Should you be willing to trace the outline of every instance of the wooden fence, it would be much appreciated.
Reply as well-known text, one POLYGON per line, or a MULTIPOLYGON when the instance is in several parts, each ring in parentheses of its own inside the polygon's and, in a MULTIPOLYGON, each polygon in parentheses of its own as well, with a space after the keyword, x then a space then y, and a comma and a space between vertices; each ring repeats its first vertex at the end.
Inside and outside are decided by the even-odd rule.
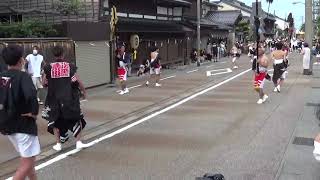
POLYGON ((24 57, 28 56, 27 55, 32 53, 33 46, 37 46, 40 48, 39 53, 40 54, 44 56, 44 60, 49 63, 53 61, 54 57, 51 51, 54 46, 59 45, 63 47, 64 49, 64 57, 74 63, 76 63, 75 50, 74 51, 75 46, 73 41, 71 39, 65 38, 49 38, 51 39, 46 38, 42 38, 38 39, 38 38, 33 39, 35 38, 10 39, 1 39, 0 37, 0 58, 1 62, 2 60, 1 52, 4 47, 9 44, 16 44, 22 46, 24 50, 24 57))

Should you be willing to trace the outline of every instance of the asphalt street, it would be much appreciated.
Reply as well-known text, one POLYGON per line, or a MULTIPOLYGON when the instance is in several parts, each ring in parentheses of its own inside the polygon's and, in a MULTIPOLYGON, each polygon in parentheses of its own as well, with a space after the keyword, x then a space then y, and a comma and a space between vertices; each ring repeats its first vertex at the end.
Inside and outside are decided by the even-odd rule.
MULTIPOLYGON (((264 105, 256 105, 257 95, 253 89, 251 66, 249 59, 244 56, 239 60, 239 69, 231 70, 231 60, 218 63, 205 65, 199 68, 191 67, 168 74, 164 74, 163 87, 159 88, 143 86, 143 79, 130 83, 131 91, 129 95, 121 96, 117 95, 114 88, 102 89, 93 91, 88 101, 83 105, 89 124, 86 134, 86 143, 93 143, 90 148, 77 152, 72 146, 59 154, 52 154, 48 155, 54 138, 45 132, 45 122, 40 121, 40 136, 44 152, 41 159, 38 163, 37 172, 39 179, 142 179, 193 179, 206 173, 223 173, 227 179, 238 180, 268 180, 275 179, 281 168, 281 164, 297 123, 301 115, 306 96, 310 87, 310 78, 301 75, 301 65, 300 56, 292 54, 288 77, 280 93, 274 93, 272 82, 266 82, 266 91, 270 98, 264 105)), ((1 151, 1 169, 5 169, 4 176, 8 177, 15 167, 16 155, 10 145, 4 137, 0 137, 1 151)))

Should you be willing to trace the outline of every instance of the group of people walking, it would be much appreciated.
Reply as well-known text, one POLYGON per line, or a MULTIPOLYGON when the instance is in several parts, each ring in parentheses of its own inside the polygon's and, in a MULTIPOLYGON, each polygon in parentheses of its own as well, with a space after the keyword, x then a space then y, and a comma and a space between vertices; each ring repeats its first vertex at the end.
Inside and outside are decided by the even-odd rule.
POLYGON ((273 71, 272 80, 274 87, 274 92, 280 93, 282 85, 286 77, 288 65, 289 65, 288 55, 289 51, 288 47, 284 46, 284 42, 278 40, 275 44, 275 49, 272 49, 271 55, 271 59, 266 55, 265 48, 260 44, 258 51, 258 56, 255 55, 257 54, 256 50, 252 47, 250 51, 251 57, 253 57, 252 61, 252 69, 254 73, 254 89, 258 92, 259 98, 256 104, 262 104, 268 99, 268 95, 264 91, 264 85, 266 80, 271 80, 270 76, 268 73, 268 66, 272 61, 273 67, 273 71))
POLYGON ((39 111, 39 103, 36 89, 42 87, 47 87, 48 92, 45 99, 43 116, 48 122, 48 132, 52 134, 56 137, 56 143, 52 148, 57 151, 62 150, 62 144, 68 140, 68 131, 71 131, 77 140, 76 145, 77 150, 88 146, 81 142, 81 133, 86 124, 80 106, 80 96, 83 95, 86 99, 86 92, 82 83, 77 73, 77 68, 69 60, 65 59, 63 55, 64 49, 60 46, 56 46, 52 48, 52 53, 54 57, 50 63, 44 63, 43 56, 38 56, 38 47, 33 47, 33 55, 27 56, 26 61, 23 57, 24 52, 22 47, 17 45, 9 45, 2 50, 2 56, 6 66, 0 74, 0 132, 4 135, 6 135, 20 155, 20 159, 21 163, 14 176, 14 180, 23 180, 27 178, 34 180, 36 179, 35 168, 35 158, 40 152, 40 145, 38 135, 38 130, 36 121, 39 111), (24 71, 26 63, 28 64, 27 72, 24 71))
MULTIPOLYGON (((154 82, 156 88, 157 87, 161 87, 160 80, 161 68, 162 68, 160 60, 161 60, 159 53, 160 49, 155 46, 150 48, 150 52, 148 57, 143 65, 141 65, 138 72, 138 76, 146 74, 149 70, 150 78, 146 81, 145 85, 148 86, 150 85, 150 82, 154 82)), ((131 57, 130 54, 125 52, 125 44, 120 44, 116 52, 116 57, 117 71, 120 88, 119 94, 122 95, 129 93, 129 89, 127 88, 127 84, 128 64, 127 62, 130 62, 131 57)))

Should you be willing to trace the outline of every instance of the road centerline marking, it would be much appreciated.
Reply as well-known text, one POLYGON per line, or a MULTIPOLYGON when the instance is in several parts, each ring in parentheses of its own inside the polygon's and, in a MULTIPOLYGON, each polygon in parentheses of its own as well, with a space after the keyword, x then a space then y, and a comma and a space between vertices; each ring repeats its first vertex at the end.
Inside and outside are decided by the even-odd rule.
POLYGON ((171 76, 160 79, 161 81, 174 78, 176 77, 176 75, 172 75, 174 76, 171 76))
MULTIPOLYGON (((130 124, 115 131, 105 135, 92 141, 86 144, 90 147, 91 147, 98 143, 110 138, 123 132, 144 122, 162 114, 183 104, 195 98, 221 86, 245 74, 251 71, 251 68, 250 68, 221 82, 217 84, 200 91, 177 102, 147 116, 141 119, 130 124)), ((74 149, 59 155, 47 161, 36 166, 35 169, 37 171, 53 164, 81 151, 82 150, 76 149, 74 149)), ((8 180, 12 180, 13 178, 11 177, 6 179, 8 180)))
POLYGON ((195 70, 188 71, 187 74, 199 71, 199 69, 195 69, 195 70))

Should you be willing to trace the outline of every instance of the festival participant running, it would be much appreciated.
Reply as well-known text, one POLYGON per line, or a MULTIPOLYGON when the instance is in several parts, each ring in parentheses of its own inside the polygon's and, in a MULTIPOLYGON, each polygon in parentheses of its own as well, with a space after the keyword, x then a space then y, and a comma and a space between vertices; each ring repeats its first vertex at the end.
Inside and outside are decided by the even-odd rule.
MULTIPOLYGON (((161 87, 160 81, 161 67, 159 53, 159 48, 155 47, 154 46, 151 50, 150 59, 151 57, 150 64, 150 70, 151 80, 153 80, 154 78, 156 88, 157 87, 161 87)), ((147 81, 146 84, 147 87, 149 85, 149 81, 147 81)))
POLYGON ((76 72, 76 67, 63 58, 63 48, 60 46, 55 46, 52 50, 53 54, 55 58, 55 62, 48 64, 44 67, 44 83, 46 83, 48 87, 47 106, 50 108, 49 115, 48 131, 52 130, 56 137, 57 144, 53 148, 54 150, 59 151, 62 149, 60 134, 64 133, 69 130, 72 131, 77 140, 76 144, 76 148, 79 149, 86 148, 88 145, 81 143, 81 132, 85 125, 81 111, 80 106, 79 98, 79 94, 75 93, 73 86, 73 83, 77 82, 80 84, 82 84, 76 72))
POLYGON ((265 51, 263 48, 259 48, 258 53, 259 54, 258 59, 258 65, 256 62, 257 67, 254 68, 255 70, 254 87, 255 89, 259 94, 259 99, 257 102, 257 104, 261 104, 265 102, 268 98, 268 97, 264 92, 263 90, 264 86, 265 78, 267 74, 268 60, 267 56, 265 55, 265 51))
POLYGON ((276 50, 271 54, 273 61, 274 74, 273 75, 273 81, 275 88, 274 87, 274 92, 280 92, 281 85, 282 85, 285 78, 285 74, 284 73, 286 70, 286 61, 287 63, 286 52, 282 51, 283 45, 281 42, 277 42, 275 46, 276 46, 276 50))
POLYGON ((236 44, 232 47, 231 52, 231 53, 233 57, 232 61, 233 65, 233 69, 237 69, 238 67, 236 61, 238 57, 238 49, 236 45, 236 44))
POLYGON ((40 146, 38 137, 38 133, 36 121, 39 107, 37 99, 37 92, 34 86, 30 75, 21 71, 24 66, 23 51, 22 47, 14 45, 10 45, 2 50, 2 56, 6 65, 8 65, 8 70, 0 74, 1 80, 1 90, 7 89, 7 94, 5 90, 0 94, 2 103, 7 105, 6 107, 8 111, 4 112, 5 111, 3 107, 1 109, 1 122, 0 132, 8 137, 18 153, 20 154, 20 164, 13 178, 15 180, 25 180, 27 177, 31 180, 35 180, 37 179, 35 171, 35 162, 36 156, 40 154, 40 146), (6 114, 7 115, 6 122, 2 121, 6 114), (3 99, 7 99, 7 102, 3 99))
POLYGON ((121 89, 119 94, 122 95, 129 93, 129 89, 128 89, 126 84, 127 78, 126 57, 127 57, 125 52, 125 48, 124 44, 117 50, 116 57, 116 61, 118 70, 118 76, 120 83, 120 87, 121 89))

